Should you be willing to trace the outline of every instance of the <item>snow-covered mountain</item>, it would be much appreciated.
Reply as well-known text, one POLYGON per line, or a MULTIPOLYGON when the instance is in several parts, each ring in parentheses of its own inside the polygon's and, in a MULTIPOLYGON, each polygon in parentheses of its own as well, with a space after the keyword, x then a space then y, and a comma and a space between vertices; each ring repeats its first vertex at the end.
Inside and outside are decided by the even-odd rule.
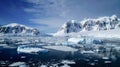
POLYGON ((110 17, 102 17, 95 19, 86 19, 82 21, 81 22, 81 23, 83 27, 83 31, 94 31, 107 30, 111 30, 117 28, 118 24, 120 23, 120 19, 115 15, 114 15, 110 17))
POLYGON ((37 29, 26 26, 21 24, 15 23, 11 23, 7 25, 5 25, 0 27, 0 33, 9 34, 25 34, 38 35, 40 33, 37 29))
POLYGON ((79 22, 78 24, 75 20, 70 20, 68 21, 64 24, 63 25, 58 32, 53 35, 61 35, 67 33, 78 32, 82 30, 82 26, 79 22))
POLYGON ((108 30, 119 29, 120 27, 120 19, 115 15, 110 16, 112 17, 106 17, 108 16, 102 17, 100 17, 96 19, 85 19, 79 23, 74 20, 71 20, 67 22, 64 24, 63 25, 58 32, 53 35, 57 36, 62 35, 69 33, 74 33, 86 31, 101 31, 108 30))

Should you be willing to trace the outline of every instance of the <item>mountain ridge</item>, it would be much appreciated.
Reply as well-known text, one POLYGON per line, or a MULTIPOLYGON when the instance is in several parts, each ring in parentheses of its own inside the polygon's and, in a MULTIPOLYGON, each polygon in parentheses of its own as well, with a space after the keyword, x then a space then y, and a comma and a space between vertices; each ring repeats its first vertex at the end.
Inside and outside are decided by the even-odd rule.
POLYGON ((39 30, 38 30, 35 28, 30 27, 17 23, 9 23, 11 24, 4 25, 0 27, 0 33, 9 34, 9 33, 14 34, 28 34, 26 33, 33 35, 38 35, 40 33, 39 30))
POLYGON ((107 16, 101 17, 94 19, 85 19, 80 22, 76 22, 76 20, 70 20, 63 24, 60 29, 59 29, 57 33, 54 34, 54 36, 59 36, 70 33, 77 33, 83 31, 97 31, 108 30, 112 30, 118 28, 120 28, 120 19, 115 15, 113 15, 109 17, 107 16))

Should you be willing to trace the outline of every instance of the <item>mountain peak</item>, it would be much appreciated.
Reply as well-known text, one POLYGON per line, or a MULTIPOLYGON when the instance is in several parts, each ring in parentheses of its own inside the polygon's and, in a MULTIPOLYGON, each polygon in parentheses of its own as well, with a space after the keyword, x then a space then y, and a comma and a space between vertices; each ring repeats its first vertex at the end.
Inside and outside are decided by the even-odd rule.
POLYGON ((6 33, 6 34, 10 33, 13 34, 11 33, 15 34, 13 33, 22 34, 33 34, 37 35, 39 32, 37 29, 30 27, 17 23, 11 23, 0 27, 0 33, 6 33))
POLYGON ((1 27, 25 27, 27 29, 34 29, 31 27, 29 27, 25 25, 17 23, 12 23, 8 24, 1 27))
POLYGON ((111 18, 116 19, 117 17, 117 15, 112 15, 111 18))
POLYGON ((109 16, 100 17, 95 19, 85 19, 79 23, 78 23, 74 20, 70 20, 68 21, 64 24, 63 25, 57 33, 55 33, 55 35, 64 34, 71 33, 75 33, 83 31, 95 31, 106 30, 110 30, 118 28, 120 28, 120 20, 116 15, 112 15, 112 16, 109 17, 109 16))
POLYGON ((78 32, 81 31, 82 28, 80 23, 78 23, 74 20, 70 20, 66 22, 65 22, 61 28, 60 29, 55 35, 60 35, 66 33, 78 32))
POLYGON ((17 26, 23 26, 23 25, 16 23, 11 23, 7 25, 3 25, 7 27, 8 26, 14 27, 17 26))

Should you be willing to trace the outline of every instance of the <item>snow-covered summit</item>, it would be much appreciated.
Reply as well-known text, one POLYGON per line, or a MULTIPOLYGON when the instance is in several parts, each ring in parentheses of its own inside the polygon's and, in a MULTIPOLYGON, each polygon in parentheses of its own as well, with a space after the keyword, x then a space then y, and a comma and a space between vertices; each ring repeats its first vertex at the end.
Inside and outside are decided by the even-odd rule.
POLYGON ((118 17, 115 15, 110 16, 112 17, 108 17, 106 16, 104 17, 100 17, 96 19, 86 19, 80 22, 81 23, 83 27, 83 31, 93 31, 106 30, 110 30, 115 29, 117 25, 120 21, 118 17))
POLYGON ((0 29, 0 33, 4 33, 9 34, 7 33, 13 34, 17 33, 18 34, 35 34, 35 35, 39 34, 39 31, 37 29, 30 27, 20 24, 16 23, 9 23, 11 24, 1 26, 0 29))
POLYGON ((78 32, 82 30, 82 27, 80 23, 78 23, 74 20, 70 20, 68 21, 64 24, 63 25, 60 29, 55 35, 60 35, 64 33, 65 33, 78 32))
POLYGON ((109 17, 109 16, 100 17, 96 19, 85 19, 80 22, 75 22, 77 21, 73 20, 68 21, 64 24, 63 25, 58 32, 54 34, 55 36, 64 35, 68 33, 75 33, 83 31, 95 31, 108 30, 112 30, 117 28, 118 30, 120 27, 120 20, 116 15, 112 15, 112 16, 109 17))
POLYGON ((8 24, 1 27, 15 27, 19 26, 22 27, 26 27, 28 29, 32 29, 34 28, 30 27, 17 23, 12 23, 8 24))

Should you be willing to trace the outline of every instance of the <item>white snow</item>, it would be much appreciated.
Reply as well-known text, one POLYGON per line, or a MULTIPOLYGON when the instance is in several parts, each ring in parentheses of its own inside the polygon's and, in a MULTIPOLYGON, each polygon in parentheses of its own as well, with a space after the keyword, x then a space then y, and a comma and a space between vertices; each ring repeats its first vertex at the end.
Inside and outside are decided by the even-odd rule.
POLYGON ((11 67, 27 67, 25 63, 26 62, 16 62, 9 65, 11 67))
POLYGON ((90 63, 90 65, 95 65, 94 61, 93 63, 90 63))
POLYGON ((1 26, 0 29, 0 33, 1 33, 5 34, 4 33, 8 34, 12 34, 15 35, 13 34, 22 35, 38 35, 39 34, 39 30, 38 30, 35 28, 29 27, 21 24, 15 23, 9 23, 11 24, 1 26))
POLYGON ((113 29, 115 30, 111 30, 101 31, 89 31, 81 32, 77 33, 78 35, 87 36, 99 37, 106 38, 120 38, 120 30, 118 29, 113 29))
POLYGON ((0 46, 7 46, 7 44, 0 44, 0 46))
MULTIPOLYGON (((109 30, 95 31, 83 31, 76 33, 68 33, 67 36, 73 37, 73 38, 70 39, 71 42, 76 42, 80 40, 79 38, 74 38, 75 37, 78 37, 83 36, 87 37, 100 38, 120 38, 120 29, 112 29, 114 30, 109 30), (74 39, 75 39, 75 40, 74 41, 74 39)), ((82 40, 82 39, 81 38, 81 40, 82 40)))
POLYGON ((28 27, 24 25, 17 23, 10 23, 10 24, 2 26, 3 27, 13 27, 17 26, 26 27, 26 29, 34 29, 32 27, 28 27))
POLYGON ((64 66, 59 66, 62 67, 71 67, 67 64, 62 65, 64 66))
POLYGON ((59 51, 63 51, 67 52, 72 51, 70 52, 74 51, 72 52, 79 50, 71 47, 65 46, 43 46, 44 48, 57 50, 59 51))
POLYGON ((112 63, 112 61, 104 61, 104 63, 112 63))
POLYGON ((116 50, 120 51, 120 46, 117 46, 113 48, 117 49, 116 50))
POLYGON ((22 42, 15 43, 18 44, 30 44, 31 42, 25 40, 22 42))
POLYGON ((95 52, 90 50, 86 51, 84 50, 80 52, 83 54, 94 54, 95 52))
POLYGON ((100 17, 96 19, 85 19, 79 23, 78 23, 74 20, 73 22, 73 20, 66 22, 68 23, 63 24, 63 27, 62 25, 60 29, 56 34, 55 32, 54 36, 66 36, 71 34, 75 35, 73 34, 78 33, 79 36, 79 34, 82 35, 89 36, 90 34, 90 36, 105 37, 118 37, 119 35, 117 34, 120 34, 119 29, 120 31, 120 19, 115 15, 111 15, 113 16, 108 17, 110 16, 100 17))
POLYGON ((61 31, 60 31, 56 33, 53 34, 53 36, 66 36, 68 34, 64 33, 64 30, 63 30, 61 31))
POLYGON ((69 42, 76 44, 78 44, 80 42, 84 41, 84 38, 79 38, 81 37, 77 38, 69 38, 68 41, 69 42))
POLYGON ((47 65, 42 65, 39 67, 47 67, 47 65))
POLYGON ((106 56, 105 56, 104 56, 101 58, 106 60, 110 58, 106 56))
POLYGON ((73 61, 68 60, 64 60, 60 63, 67 64, 75 64, 75 62, 73 61))
POLYGON ((30 53, 35 52, 33 53, 42 52, 49 52, 47 51, 49 50, 38 47, 34 47, 22 45, 23 46, 18 46, 17 51, 20 52, 26 53, 30 53))
POLYGON ((68 34, 66 33, 77 32, 81 31, 82 28, 80 23, 78 23, 74 20, 70 20, 68 21, 64 24, 62 26, 58 32, 53 35, 56 36, 62 36, 68 34))

